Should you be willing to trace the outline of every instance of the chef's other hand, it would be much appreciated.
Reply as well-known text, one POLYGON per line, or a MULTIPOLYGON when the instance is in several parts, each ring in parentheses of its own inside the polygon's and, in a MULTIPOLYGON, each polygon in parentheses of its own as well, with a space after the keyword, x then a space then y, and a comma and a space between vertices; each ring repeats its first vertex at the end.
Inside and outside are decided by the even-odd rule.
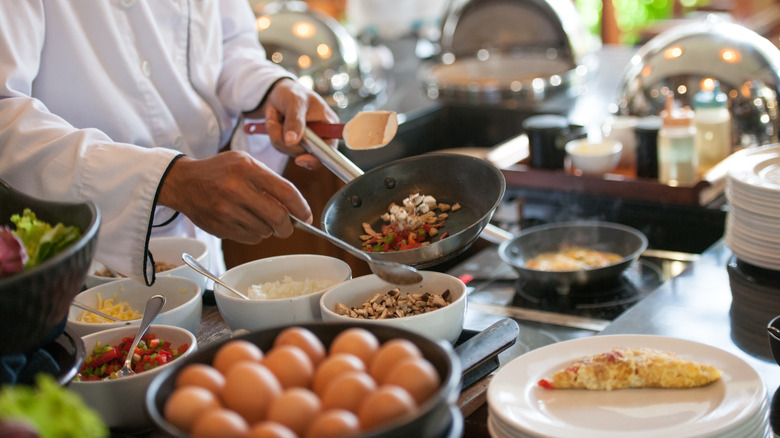
POLYGON ((172 165, 161 186, 158 203, 176 210, 190 218, 197 226, 216 236, 246 244, 255 244, 270 236, 288 237, 294 232, 289 213, 310 223, 312 218, 311 210, 306 201, 294 185, 245 152, 228 151, 209 158, 199 160, 184 156, 180 158, 172 165))
MULTIPOLYGON (((275 84, 269 93, 263 106, 248 116, 265 118, 266 128, 273 147, 281 152, 294 157, 296 165, 309 169, 318 168, 321 164, 315 156, 306 152, 300 144, 303 138, 306 123, 316 121, 320 122, 337 123, 339 118, 336 114, 318 94, 292 79, 282 79, 275 84)), ((337 141, 330 141, 332 147, 337 146, 337 141)))

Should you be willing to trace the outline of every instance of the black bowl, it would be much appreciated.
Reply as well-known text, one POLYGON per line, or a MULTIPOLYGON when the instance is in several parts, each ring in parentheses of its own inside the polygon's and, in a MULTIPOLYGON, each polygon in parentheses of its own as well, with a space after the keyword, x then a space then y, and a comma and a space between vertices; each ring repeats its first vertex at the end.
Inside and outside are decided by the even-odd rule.
POLYGON ((571 221, 535 226, 521 232, 511 239, 502 243, 498 250, 501 259, 515 269, 525 283, 544 288, 548 287, 560 291, 567 291, 573 287, 579 287, 602 281, 615 280, 648 247, 648 240, 644 234, 633 228, 619 224, 599 221, 571 221), (548 271, 532 269, 525 266, 528 260, 544 252, 558 252, 567 246, 583 247, 587 249, 618 254, 622 257, 618 262, 599 268, 570 271, 548 271))
POLYGON ((9 218, 14 214, 21 214, 25 208, 31 209, 39 219, 55 224, 61 222, 66 225, 79 227, 82 233, 81 237, 69 247, 50 259, 33 268, 0 279, 0 334, 0 355, 27 353, 58 338, 63 332, 65 319, 72 299, 80 292, 95 249, 100 221, 100 212, 92 202, 76 203, 55 202, 33 198, 14 189, 4 181, 0 180, 0 225, 14 226, 9 218))
MULTIPOLYGON (((768 328, 768 334, 770 345, 771 351, 774 358, 778 365, 780 365, 780 333, 768 328)), ((768 327, 773 327, 780 330, 780 316, 776 316, 773 320, 769 322, 768 327)))
MULTIPOLYGON (((388 426, 377 428, 359 436, 363 438, 408 437, 437 437, 443 435, 451 425, 451 409, 459 394, 461 377, 461 365, 451 345, 443 341, 437 342, 416 333, 390 326, 378 326, 373 324, 320 322, 320 323, 295 324, 313 332, 327 348, 335 337, 347 328, 361 327, 371 332, 383 343, 391 339, 400 338, 408 339, 418 346, 426 359, 431 362, 439 374, 441 381, 441 386, 437 393, 421 405, 415 413, 401 419, 388 426)), ((146 394, 146 409, 154 423, 161 429, 172 436, 183 438, 190 436, 166 421, 162 414, 166 400, 173 390, 177 373, 188 364, 197 363, 211 363, 216 351, 229 340, 225 340, 198 351, 188 358, 177 360, 168 368, 160 372, 150 384, 146 394)), ((270 350, 278 333, 287 328, 284 326, 254 332, 232 339, 243 339, 258 345, 264 352, 270 350)))

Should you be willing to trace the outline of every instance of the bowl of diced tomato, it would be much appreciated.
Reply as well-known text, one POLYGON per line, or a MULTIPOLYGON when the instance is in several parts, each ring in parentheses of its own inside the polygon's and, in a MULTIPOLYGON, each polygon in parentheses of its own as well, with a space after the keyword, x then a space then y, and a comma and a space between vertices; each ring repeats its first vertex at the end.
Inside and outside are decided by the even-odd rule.
POLYGON ((84 343, 87 355, 78 374, 68 387, 80 395, 87 405, 97 411, 108 427, 118 431, 137 432, 152 428, 152 423, 145 410, 144 403, 145 392, 149 384, 158 372, 181 358, 188 356, 198 349, 195 336, 187 330, 178 327, 165 325, 152 325, 134 352, 131 362, 135 375, 117 378, 115 373, 124 363, 128 350, 138 328, 137 326, 126 326, 93 333, 82 338, 84 343))

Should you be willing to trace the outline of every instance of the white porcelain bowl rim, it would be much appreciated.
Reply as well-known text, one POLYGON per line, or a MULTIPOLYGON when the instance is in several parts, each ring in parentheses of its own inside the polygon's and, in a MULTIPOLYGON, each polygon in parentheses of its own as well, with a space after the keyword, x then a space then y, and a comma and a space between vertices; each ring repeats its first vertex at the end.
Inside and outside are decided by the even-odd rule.
MULTIPOLYGON (((290 254, 265 258, 252 261, 236 266, 228 270, 218 277, 225 283, 245 294, 246 292, 238 289, 227 281, 226 278, 234 274, 240 269, 245 269, 251 266, 255 267, 260 265, 283 262, 287 260, 302 258, 317 258, 334 262, 346 269, 347 276, 351 278, 351 269, 347 263, 342 260, 330 256, 314 254, 290 254)), ((214 283, 214 292, 219 294, 221 299, 226 299, 230 301, 253 302, 285 302, 303 300, 327 291, 338 285, 338 284, 307 294, 293 297, 288 297, 268 299, 253 299, 247 300, 237 296, 218 283, 214 283)))

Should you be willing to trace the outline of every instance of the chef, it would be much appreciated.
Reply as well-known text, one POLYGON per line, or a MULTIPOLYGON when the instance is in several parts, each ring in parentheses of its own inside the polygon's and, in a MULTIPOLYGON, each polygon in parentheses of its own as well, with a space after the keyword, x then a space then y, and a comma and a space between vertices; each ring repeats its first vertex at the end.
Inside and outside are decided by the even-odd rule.
POLYGON ((268 61, 258 41, 253 14, 247 0, 86 0, 72 1, 18 0, 0 2, 0 178, 27 195, 58 201, 94 201, 103 215, 95 258, 116 271, 149 285, 154 282, 153 260, 148 250, 149 237, 160 235, 188 235, 209 242, 212 269, 218 273, 225 269, 218 237, 253 245, 268 236, 288 237, 294 231, 287 212, 311 222, 311 210, 299 191, 280 174, 291 156, 300 167, 315 168, 320 163, 300 146, 306 121, 337 121, 336 115, 318 95, 299 84, 289 72, 268 61), (266 118, 270 135, 245 137, 240 125, 247 119, 266 118))

